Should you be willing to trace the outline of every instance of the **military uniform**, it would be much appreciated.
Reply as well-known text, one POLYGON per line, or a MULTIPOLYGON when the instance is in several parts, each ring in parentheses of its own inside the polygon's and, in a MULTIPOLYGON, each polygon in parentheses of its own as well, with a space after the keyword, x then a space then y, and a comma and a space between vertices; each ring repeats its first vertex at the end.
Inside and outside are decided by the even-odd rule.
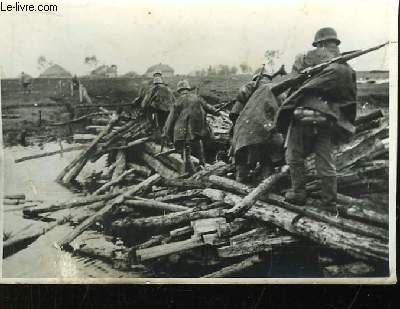
POLYGON ((203 141, 213 135, 210 127, 207 122, 206 117, 206 112, 217 115, 219 114, 214 107, 207 104, 202 98, 195 94, 189 92, 190 86, 187 81, 183 81, 178 84, 178 90, 179 96, 176 101, 171 107, 163 132, 163 136, 168 136, 174 143, 176 148, 183 153, 182 155, 188 164, 185 168, 185 170, 190 172, 193 168, 191 165, 190 156, 192 152, 195 156, 199 158, 201 164, 205 164, 203 141))
POLYGON ((247 182, 249 179, 249 173, 259 162, 261 169, 261 178, 266 178, 272 173, 273 165, 283 159, 283 137, 273 129, 275 115, 279 107, 279 101, 270 90, 267 80, 264 80, 254 92, 255 83, 251 82, 244 86, 238 96, 239 99, 245 99, 245 101, 237 100, 244 105, 239 113, 233 131, 231 154, 234 157, 236 169, 236 180, 240 182, 247 182))
POLYGON ((234 158, 236 170, 236 180, 240 182, 249 182, 249 178, 250 170, 255 168, 258 162, 261 168, 261 178, 268 177, 272 172, 272 168, 274 164, 283 159, 283 139, 280 133, 272 131, 274 117, 279 105, 279 101, 271 92, 267 84, 271 81, 271 77, 266 74, 261 78, 259 87, 256 89, 256 80, 261 72, 256 73, 252 80, 241 87, 229 116, 233 124, 231 148, 230 155, 234 158))
POLYGON ((160 77, 155 77, 153 84, 146 92, 146 94, 141 102, 141 106, 148 116, 150 118, 153 120, 158 128, 162 128, 164 125, 169 113, 170 107, 174 105, 175 99, 173 93, 170 88, 165 85, 160 77))
MULTIPOLYGON (((311 153, 316 153, 316 167, 317 173, 321 179, 321 192, 322 204, 332 209, 336 202, 337 189, 334 150, 333 145, 355 132, 354 122, 356 115, 356 80, 355 73, 348 64, 333 63, 307 81, 297 89, 285 100, 276 117, 276 129, 282 133, 287 133, 286 142, 286 160, 290 167, 292 189, 285 195, 288 201, 299 204, 304 204, 306 199, 304 158, 311 153)), ((317 64, 337 56, 339 52, 334 48, 317 47, 316 49, 297 57, 292 71, 300 71, 308 66, 317 64)), ((336 33, 331 33, 330 40, 334 39, 336 33)), ((319 42, 317 33, 314 43, 319 42)))

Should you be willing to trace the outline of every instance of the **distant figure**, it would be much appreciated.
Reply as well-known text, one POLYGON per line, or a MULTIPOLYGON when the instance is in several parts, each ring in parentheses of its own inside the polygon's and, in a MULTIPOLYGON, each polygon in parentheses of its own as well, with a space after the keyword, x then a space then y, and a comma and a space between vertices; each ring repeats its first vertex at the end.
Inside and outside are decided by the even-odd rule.
POLYGON ((204 146, 203 141, 212 136, 212 132, 206 120, 206 112, 216 115, 219 115, 215 108, 209 105, 199 96, 191 92, 190 84, 186 79, 179 82, 177 87, 178 97, 174 105, 172 106, 163 131, 163 137, 167 137, 173 141, 176 148, 181 154, 184 161, 184 169, 183 174, 194 172, 194 168, 190 158, 192 152, 200 161, 201 166, 205 164, 204 146))
POLYGON ((175 102, 175 98, 170 88, 166 86, 161 77, 157 75, 153 80, 153 86, 148 89, 144 98, 141 103, 141 106, 149 119, 154 123, 156 128, 162 129, 168 116, 170 108, 175 102))
POLYGON ((79 89, 79 85, 80 83, 78 79, 77 75, 74 75, 72 79, 72 86, 74 90, 78 90, 79 89))
POLYGON ((30 92, 30 88, 31 80, 30 76, 22 72, 20 77, 20 81, 22 88, 23 92, 26 93, 26 92, 30 92))

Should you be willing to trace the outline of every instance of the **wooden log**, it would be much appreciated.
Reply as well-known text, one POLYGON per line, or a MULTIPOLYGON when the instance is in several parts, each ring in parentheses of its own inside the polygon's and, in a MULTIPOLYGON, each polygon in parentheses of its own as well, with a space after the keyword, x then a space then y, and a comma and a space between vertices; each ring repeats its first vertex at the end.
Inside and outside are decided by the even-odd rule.
POLYGON ((171 187, 175 187, 185 189, 203 189, 210 185, 205 182, 200 180, 186 179, 165 179, 164 177, 163 182, 162 182, 164 186, 171 187))
POLYGON ((226 174, 226 173, 234 170, 234 166, 230 164, 226 164, 225 162, 221 161, 217 161, 215 164, 208 166, 192 175, 190 179, 200 180, 198 179, 205 179, 211 175, 216 175, 218 176, 226 174))
POLYGON ((278 181, 287 176, 288 172, 288 166, 285 166, 281 171, 269 177, 264 180, 253 190, 247 195, 236 205, 231 209, 227 211, 227 216, 231 218, 239 216, 249 210, 261 196, 269 192, 278 181))
POLYGON ((115 268, 124 269, 129 269, 129 262, 128 251, 125 246, 118 245, 112 242, 110 238, 101 233, 97 231, 85 231, 71 243, 74 253, 94 258, 99 259, 112 264, 115 268), (121 267, 121 262, 124 262, 124 267, 121 267), (121 256, 118 255, 121 251, 121 256))
POLYGON ((218 255, 221 258, 231 258, 235 257, 252 255, 267 250, 271 249, 271 247, 281 247, 293 244, 297 242, 296 238, 289 236, 283 236, 269 237, 267 235, 265 236, 269 238, 262 238, 255 240, 244 242, 238 243, 238 244, 221 247, 217 249, 218 255))
POLYGON ((91 153, 92 153, 96 146, 100 141, 112 128, 116 124, 117 118, 111 120, 106 129, 96 137, 88 147, 88 148, 83 151, 66 167, 62 171, 58 176, 56 180, 57 182, 62 183, 65 176, 66 177, 65 182, 67 184, 77 176, 87 162, 91 153), (65 174, 69 173, 70 174, 66 176, 67 175, 65 174))
POLYGON ((70 242, 73 240, 84 231, 88 229, 94 222, 102 218, 114 208, 114 206, 123 203, 126 198, 138 193, 152 185, 158 182, 161 178, 157 173, 139 184, 127 189, 123 194, 118 195, 114 200, 101 209, 78 225, 73 231, 69 233, 61 240, 57 243, 59 247, 64 249, 68 248, 70 242))
POLYGON ((244 233, 233 236, 229 238, 230 245, 236 245, 240 243, 253 241, 253 239, 268 238, 269 238, 275 235, 276 233, 269 228, 267 227, 258 227, 260 228, 255 228, 248 231, 244 233))
POLYGON ((118 179, 120 179, 120 176, 124 173, 126 166, 126 156, 124 151, 120 150, 117 152, 116 161, 116 166, 113 173, 111 181, 115 183, 111 186, 113 186, 112 190, 115 191, 118 189, 118 185, 117 187, 118 181, 116 184, 115 181, 118 179))
POLYGON ((217 231, 221 229, 220 225, 227 225, 226 220, 225 218, 217 217, 214 217, 210 218, 202 218, 190 221, 191 226, 193 227, 194 235, 199 236, 209 233, 217 233, 217 231))
POLYGON ((97 136, 96 134, 86 133, 75 133, 73 136, 73 140, 76 142, 84 142, 86 143, 90 141, 93 141, 97 136))
POLYGON ((152 139, 150 138, 152 137, 142 137, 144 138, 139 138, 125 145, 110 147, 102 149, 98 151, 97 151, 95 155, 97 156, 113 151, 120 150, 124 150, 137 146, 141 145, 146 142, 152 139))
POLYGON ((136 207, 146 209, 152 209, 159 210, 167 212, 176 212, 188 210, 191 208, 175 204, 167 203, 154 200, 144 199, 125 199, 124 204, 130 207, 136 207))
POLYGON ((95 116, 98 116, 106 114, 102 112, 97 112, 96 113, 92 113, 73 119, 65 122, 55 123, 48 124, 51 126, 62 126, 67 125, 73 123, 79 122, 95 116))
POLYGON ((103 195, 86 197, 66 202, 58 203, 47 206, 43 206, 25 210, 23 212, 24 215, 29 216, 35 216, 41 213, 53 212, 65 209, 77 207, 102 201, 107 201, 117 196, 122 192, 114 192, 116 193, 111 193, 103 195))
POLYGON ((194 211, 191 209, 184 211, 171 213, 166 215, 134 219, 130 218, 125 218, 121 220, 115 221, 112 224, 112 228, 114 232, 119 233, 130 229, 139 230, 163 231, 164 230, 174 228, 189 222, 195 220, 203 218, 209 218, 224 217, 224 209, 214 209, 202 211, 194 211))
POLYGON ((155 159, 154 157, 149 154, 145 152, 141 152, 143 153, 140 153, 140 157, 147 163, 149 167, 159 174, 164 178, 176 178, 180 176, 181 175, 177 172, 169 168, 165 165, 159 160, 155 159))
MULTIPOLYGON (((283 197, 272 193, 268 194, 268 196, 260 197, 260 200, 283 207, 289 210, 306 215, 315 219, 323 221, 352 232, 367 236, 376 237, 386 240, 388 239, 388 232, 384 229, 354 221, 350 219, 333 217, 332 215, 325 211, 311 205, 304 207, 291 204, 285 201, 283 197)), ((339 205, 339 208, 342 214, 354 219, 361 219, 365 222, 369 222, 381 224, 385 222, 383 216, 376 212, 369 213, 365 210, 361 210, 354 206, 361 205, 365 205, 355 199, 353 201, 352 199, 342 195, 338 195, 338 202, 346 201, 347 205, 339 205)), ((210 176, 209 181, 218 187, 236 193, 246 195, 253 189, 245 185, 229 179, 217 176, 210 176)), ((388 219, 386 217, 386 224, 388 219)))
POLYGON ((207 245, 202 241, 201 237, 197 237, 177 242, 155 246, 150 248, 142 249, 136 251, 136 257, 139 262, 144 262, 149 260, 166 256, 175 253, 182 252, 196 248, 198 248, 207 245))
POLYGON ((24 204, 25 202, 25 200, 9 199, 3 199, 3 205, 15 205, 24 204))
MULTIPOLYGON (((157 159, 165 165, 171 169, 172 169, 177 172, 178 172, 182 171, 183 165, 184 164, 180 154, 174 153, 168 155, 160 156, 157 159)), ((144 144, 143 145, 143 149, 149 154, 154 157, 159 154, 160 154, 162 146, 154 142, 148 142, 144 144)), ((198 159, 192 156, 191 159, 195 166, 199 163, 198 159)), ((166 150, 168 149, 163 149, 166 150)))
POLYGON ((388 128, 386 125, 382 125, 382 126, 374 130, 361 138, 355 140, 350 143, 343 146, 339 149, 339 153, 337 154, 336 165, 337 170, 341 171, 340 170, 370 155, 372 151, 377 144, 381 143, 380 139, 388 135, 388 128))
POLYGON ((189 235, 193 233, 193 227, 191 226, 184 226, 186 227, 178 228, 169 232, 169 235, 173 238, 182 237, 180 236, 185 236, 189 235))
POLYGON ((3 199, 12 199, 21 200, 25 200, 26 198, 25 194, 5 194, 3 197, 3 199))
POLYGON ((180 201, 190 199, 192 199, 196 197, 201 197, 202 195, 202 190, 200 189, 192 189, 194 190, 189 190, 175 194, 166 195, 159 197, 155 198, 155 200, 160 201, 165 201, 163 202, 170 201, 180 201))
POLYGON ((219 270, 215 272, 203 276, 203 278, 226 278, 238 273, 240 273, 249 268, 253 267, 253 266, 258 264, 264 262, 264 259, 259 255, 257 254, 250 257, 248 257, 237 263, 230 265, 219 270))
POLYGON ((129 169, 132 169, 140 175, 147 177, 149 177, 150 176, 152 172, 151 169, 146 166, 137 164, 135 163, 128 163, 127 165, 129 169))
MULTIPOLYGON (((120 175, 120 176, 106 183, 94 192, 93 195, 98 195, 102 194, 112 187, 119 183, 127 177, 127 176, 132 174, 135 173, 135 170, 128 170, 124 172, 120 175)), ((116 192, 115 190, 114 192, 116 192)))
MULTIPOLYGON (((17 205, 9 205, 3 209, 3 212, 9 212, 20 211, 26 209, 33 208, 38 206, 37 204, 27 203, 23 204, 17 205)), ((6 206, 5 203, 4 206, 6 206)))
MULTIPOLYGON (((327 223, 318 221, 289 210, 263 202, 258 201, 245 215, 246 218, 255 219, 273 224, 286 230, 291 233, 308 238, 318 243, 333 249, 341 250, 352 256, 367 261, 388 262, 388 247, 387 243, 375 238, 354 234, 354 233, 342 230, 327 223)), ((229 193, 225 193, 219 190, 209 189, 204 189, 203 194, 215 200, 223 200, 226 204, 234 205, 240 201, 241 197, 237 195, 229 193)))
POLYGON ((152 236, 150 239, 143 243, 135 246, 132 249, 133 253, 137 250, 144 249, 156 246, 162 243, 163 240, 167 238, 167 236, 163 235, 154 235, 156 236, 152 236))
POLYGON ((74 151, 79 150, 85 149, 88 147, 85 145, 81 145, 79 146, 75 146, 67 148, 65 148, 62 150, 50 151, 42 153, 36 154, 37 155, 28 156, 17 159, 14 160, 15 163, 19 163, 25 161, 35 159, 52 156, 61 153, 74 151))

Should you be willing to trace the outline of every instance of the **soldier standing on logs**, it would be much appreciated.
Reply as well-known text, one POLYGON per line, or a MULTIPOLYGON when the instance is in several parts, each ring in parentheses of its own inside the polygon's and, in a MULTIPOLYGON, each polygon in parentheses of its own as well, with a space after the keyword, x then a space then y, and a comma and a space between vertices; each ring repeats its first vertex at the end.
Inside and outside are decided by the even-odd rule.
MULTIPOLYGON (((356 116, 356 80, 355 73, 347 63, 332 63, 319 73, 308 79, 288 97, 278 112, 276 119, 276 126, 279 131, 287 134, 285 146, 287 146, 286 155, 286 160, 290 168, 292 188, 286 195, 286 200, 295 204, 304 205, 306 201, 305 175, 306 175, 304 160, 309 153, 316 153, 316 171, 321 180, 321 206, 326 206, 328 210, 337 213, 336 205, 337 185, 334 151, 334 144, 355 132, 353 124, 356 116)), ((334 29, 330 28, 321 28, 316 34, 312 45, 317 48, 302 55, 297 56, 293 68, 295 74, 308 67, 315 65, 341 55, 338 46, 340 42, 334 29)))
POLYGON ((141 101, 141 106, 145 112, 148 118, 155 124, 156 128, 162 129, 168 116, 170 108, 175 103, 175 98, 171 89, 164 84, 161 74, 161 72, 155 72, 153 75, 153 86, 147 91, 145 96, 142 102, 141 101))
POLYGON ((190 158, 192 153, 199 159, 201 165, 205 165, 204 145, 204 141, 212 135, 211 129, 208 124, 206 118, 206 112, 216 115, 219 115, 215 108, 209 105, 199 96, 191 92, 190 83, 186 80, 181 80, 177 86, 178 97, 175 104, 171 106, 171 109, 163 131, 163 137, 172 139, 176 148, 180 151, 185 164, 183 173, 190 173, 194 172, 194 168, 190 158))
POLYGON ((273 121, 276 113, 279 107, 279 100, 274 97, 268 86, 274 77, 280 74, 286 74, 282 65, 280 70, 271 76, 263 72, 265 69, 258 70, 251 81, 243 86, 241 88, 229 116, 233 123, 233 127, 232 146, 229 154, 234 158, 236 169, 236 181, 244 183, 251 182, 250 171, 259 164, 259 172, 261 180, 267 177, 272 173, 274 164, 282 161, 284 156, 282 135, 273 131, 273 121), (258 74, 262 74, 261 78, 258 74))

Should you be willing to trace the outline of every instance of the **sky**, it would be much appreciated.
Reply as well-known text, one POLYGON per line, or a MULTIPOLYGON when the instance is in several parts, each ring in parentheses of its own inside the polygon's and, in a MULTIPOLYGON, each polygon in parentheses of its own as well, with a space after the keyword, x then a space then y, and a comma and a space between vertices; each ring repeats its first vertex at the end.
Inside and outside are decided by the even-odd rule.
MULTIPOLYGON (((397 0, 279 0, 241 0, 218 0, 186 1, 180 0, 158 1, 112 1, 78 0, 65 2, 60 0, 19 0, 20 3, 45 3, 58 4, 58 13, 44 13, 0 12, 0 62, 2 77, 15 77, 22 71, 36 77, 41 73, 37 61, 40 56, 60 65, 72 73, 80 75, 87 74, 92 68, 83 62, 85 57, 95 55, 101 64, 117 64, 119 75, 132 70, 142 75, 150 65, 162 62, 171 65, 177 74, 184 74, 213 65, 224 64, 235 67, 244 62, 255 68, 259 67, 264 61, 263 57, 266 50, 280 50, 282 54, 276 65, 284 64, 290 69, 297 54, 309 50, 315 33, 319 28, 329 26, 335 28, 342 43, 340 47, 342 51, 368 48, 391 39, 397 40, 390 30, 397 21, 397 0)), ((389 69, 388 49, 386 48, 351 61, 351 65, 357 70, 389 69)), ((14 3, 14 0, 5 0, 3 4, 14 3)))

